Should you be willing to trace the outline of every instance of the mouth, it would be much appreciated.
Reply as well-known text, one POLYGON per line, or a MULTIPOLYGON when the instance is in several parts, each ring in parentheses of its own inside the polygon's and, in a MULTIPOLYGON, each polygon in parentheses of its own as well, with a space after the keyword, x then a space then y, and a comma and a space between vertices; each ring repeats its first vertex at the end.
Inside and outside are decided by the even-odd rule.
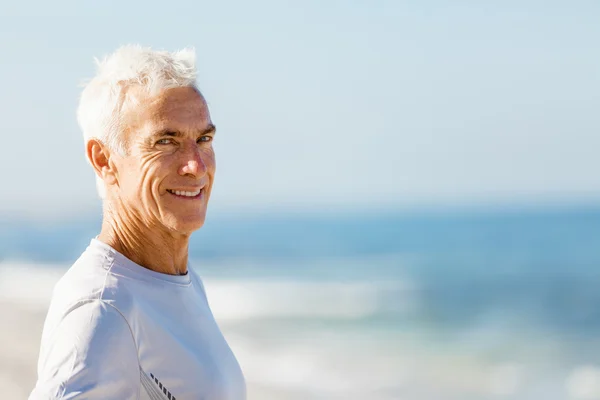
POLYGON ((204 188, 199 188, 192 191, 169 189, 165 190, 169 193, 177 197, 187 199, 197 199, 201 197, 203 192, 204 192, 204 188))

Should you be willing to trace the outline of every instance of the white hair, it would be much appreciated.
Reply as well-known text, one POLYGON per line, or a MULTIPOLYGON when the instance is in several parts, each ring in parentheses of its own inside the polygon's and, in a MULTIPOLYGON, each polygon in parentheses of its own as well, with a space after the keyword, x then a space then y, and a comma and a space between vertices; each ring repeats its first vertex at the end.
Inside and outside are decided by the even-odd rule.
MULTIPOLYGON (((85 143, 92 139, 98 139, 111 150, 123 155, 127 153, 126 144, 123 139, 121 120, 121 113, 128 89, 133 86, 140 88, 150 95, 154 95, 165 89, 181 87, 196 87, 196 77, 195 52, 193 48, 187 48, 176 52, 158 51, 138 45, 126 45, 118 49, 113 53, 102 60, 95 59, 97 66, 97 75, 86 84, 81 96, 77 113, 78 122, 83 132, 85 143)), ((101 198, 105 198, 105 189, 103 180, 97 176, 96 184, 98 192, 101 198)))

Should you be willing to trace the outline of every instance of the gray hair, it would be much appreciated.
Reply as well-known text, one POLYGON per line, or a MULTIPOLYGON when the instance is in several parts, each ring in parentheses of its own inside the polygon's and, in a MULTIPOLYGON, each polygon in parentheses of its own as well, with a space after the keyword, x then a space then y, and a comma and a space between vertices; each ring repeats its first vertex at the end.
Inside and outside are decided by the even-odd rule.
MULTIPOLYGON (((196 78, 195 53, 194 48, 187 48, 176 52, 158 51, 136 45, 126 45, 118 49, 113 53, 102 60, 95 59, 97 66, 97 75, 87 83, 82 92, 77 113, 78 122, 83 132, 85 143, 92 139, 98 139, 111 150, 123 155, 127 153, 126 145, 121 134, 123 130, 121 112, 126 97, 124 95, 130 87, 137 86, 150 95, 154 95, 165 89, 181 87, 196 87, 196 78)), ((96 182, 98 193, 101 198, 105 197, 104 181, 98 176, 96 182)))

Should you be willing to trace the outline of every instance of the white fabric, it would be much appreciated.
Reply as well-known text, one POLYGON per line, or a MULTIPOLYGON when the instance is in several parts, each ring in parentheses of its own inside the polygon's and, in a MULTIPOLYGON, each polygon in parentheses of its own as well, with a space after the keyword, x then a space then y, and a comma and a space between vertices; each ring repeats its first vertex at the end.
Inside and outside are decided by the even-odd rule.
POLYGON ((38 364, 38 379, 29 400, 53 399, 152 400, 242 400, 246 398, 245 382, 240 367, 218 327, 210 310, 201 280, 190 268, 187 275, 176 276, 157 273, 136 264, 104 243, 93 239, 89 247, 56 285, 44 327, 38 364))

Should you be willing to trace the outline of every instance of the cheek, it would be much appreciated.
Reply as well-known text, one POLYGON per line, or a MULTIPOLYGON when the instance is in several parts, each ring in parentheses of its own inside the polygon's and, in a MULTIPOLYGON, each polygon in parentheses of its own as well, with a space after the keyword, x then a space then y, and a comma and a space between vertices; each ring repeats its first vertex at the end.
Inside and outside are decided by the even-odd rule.
POLYGON ((203 161, 206 167, 208 172, 212 175, 215 172, 216 168, 216 161, 214 152, 211 148, 209 151, 206 151, 203 161))
POLYGON ((126 197, 134 197, 138 194, 140 185, 140 169, 139 160, 129 160, 128 162, 123 164, 120 168, 118 177, 120 188, 121 193, 126 197))

